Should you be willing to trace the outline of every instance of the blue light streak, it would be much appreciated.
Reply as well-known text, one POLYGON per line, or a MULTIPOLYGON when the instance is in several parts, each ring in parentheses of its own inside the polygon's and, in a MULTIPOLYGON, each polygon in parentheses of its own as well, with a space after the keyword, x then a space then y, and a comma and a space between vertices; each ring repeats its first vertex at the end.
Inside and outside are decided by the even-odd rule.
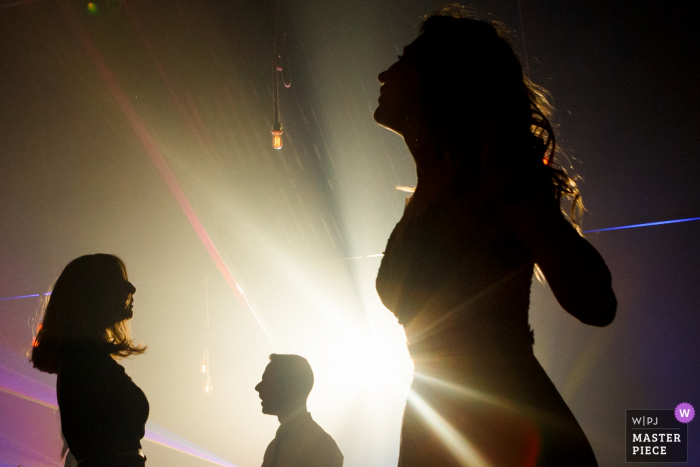
POLYGON ((34 294, 18 296, 10 297, 0 298, 0 301, 10 300, 28 298, 29 298, 52 295, 49 291, 48 293, 40 294, 34 294))
MULTIPOLYGON (((620 226, 583 231, 584 234, 627 229, 679 223, 695 221, 700 220, 700 217, 695 217, 693 218, 688 218, 653 222, 620 226)), ((51 292, 41 294, 34 294, 10 297, 0 298, 0 301, 29 298, 34 298, 51 295, 51 292)), ((346 258, 339 258, 342 260, 351 260, 368 258, 379 257, 383 256, 383 253, 371 255, 346 258)))
POLYGON ((700 217, 696 217, 694 218, 690 218, 662 221, 646 223, 612 227, 592 230, 584 231, 584 234, 606 231, 618 230, 635 228, 651 226, 671 224, 686 222, 695 221, 700 220, 700 217))

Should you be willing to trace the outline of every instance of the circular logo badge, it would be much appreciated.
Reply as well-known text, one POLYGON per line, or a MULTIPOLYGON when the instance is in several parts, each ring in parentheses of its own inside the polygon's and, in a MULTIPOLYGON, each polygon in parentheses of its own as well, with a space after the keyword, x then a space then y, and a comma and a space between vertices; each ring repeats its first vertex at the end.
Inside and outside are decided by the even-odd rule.
POLYGON ((677 420, 682 423, 687 423, 694 419, 695 411, 692 405, 686 402, 682 402, 675 409, 674 413, 677 420))

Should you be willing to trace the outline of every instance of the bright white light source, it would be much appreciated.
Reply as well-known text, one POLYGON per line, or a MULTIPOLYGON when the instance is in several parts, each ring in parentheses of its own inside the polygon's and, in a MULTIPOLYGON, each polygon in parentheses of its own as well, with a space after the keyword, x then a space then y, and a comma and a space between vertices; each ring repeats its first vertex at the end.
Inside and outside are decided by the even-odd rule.
POLYGON ((309 354, 309 360, 319 383, 311 396, 314 405, 325 410, 343 411, 343 404, 347 410, 351 410, 358 397, 367 397, 376 401, 397 401, 398 411, 403 404, 412 378, 413 366, 407 351, 404 332, 390 313, 384 309, 378 309, 367 313, 369 327, 352 333, 347 327, 343 334, 327 334, 322 341, 317 343, 318 353, 309 354))

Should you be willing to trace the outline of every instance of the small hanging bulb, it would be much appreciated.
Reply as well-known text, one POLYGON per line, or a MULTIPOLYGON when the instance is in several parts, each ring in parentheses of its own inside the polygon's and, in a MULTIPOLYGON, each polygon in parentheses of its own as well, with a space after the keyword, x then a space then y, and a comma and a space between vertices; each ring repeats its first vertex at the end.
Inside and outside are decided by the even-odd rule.
POLYGON ((211 393, 213 391, 213 387, 210 378, 207 378, 207 379, 204 385, 203 390, 204 393, 207 394, 211 393))
POLYGON ((277 150, 281 149, 283 145, 282 140, 282 135, 283 133, 281 125, 279 122, 275 122, 275 123, 271 132, 273 136, 272 141, 272 147, 277 150))
POLYGON ((200 364, 200 370, 202 374, 206 374, 207 372, 208 363, 207 354, 207 349, 205 349, 203 353, 203 357, 200 364))
POLYGON ((271 132, 273 136, 272 144, 273 148, 278 150, 282 148, 283 145, 282 140, 282 135, 283 131, 276 131, 274 130, 271 132))
POLYGON ((271 131, 272 135, 272 147, 277 150, 281 149, 283 145, 282 138, 283 131, 280 122, 279 95, 279 89, 280 73, 284 86, 288 88, 291 86, 290 72, 288 59, 285 48, 285 35, 282 29, 281 20, 280 0, 275 0, 275 38, 272 65, 273 65, 274 84, 273 89, 274 123, 271 131))

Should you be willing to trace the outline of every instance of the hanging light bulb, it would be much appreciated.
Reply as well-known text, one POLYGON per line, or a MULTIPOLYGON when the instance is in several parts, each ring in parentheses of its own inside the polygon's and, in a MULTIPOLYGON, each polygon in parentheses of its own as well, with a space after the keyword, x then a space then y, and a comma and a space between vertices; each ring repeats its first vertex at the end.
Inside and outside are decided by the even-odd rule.
POLYGON ((210 378, 208 377, 204 384, 203 388, 203 392, 206 394, 208 394, 212 392, 213 390, 213 386, 212 386, 210 378))
POLYGON ((279 122, 275 122, 275 123, 271 132, 273 136, 272 140, 272 144, 273 148, 277 150, 281 149, 283 145, 282 140, 282 135, 283 133, 281 125, 279 122))
POLYGON ((291 84, 290 70, 284 42, 285 35, 281 25, 281 17, 280 0, 275 0, 275 38, 272 65, 273 69, 274 82, 273 89, 274 123, 271 131, 272 135, 272 147, 277 150, 281 149, 283 145, 282 138, 283 131, 280 121, 279 96, 279 88, 280 74, 285 87, 289 88, 291 84))

